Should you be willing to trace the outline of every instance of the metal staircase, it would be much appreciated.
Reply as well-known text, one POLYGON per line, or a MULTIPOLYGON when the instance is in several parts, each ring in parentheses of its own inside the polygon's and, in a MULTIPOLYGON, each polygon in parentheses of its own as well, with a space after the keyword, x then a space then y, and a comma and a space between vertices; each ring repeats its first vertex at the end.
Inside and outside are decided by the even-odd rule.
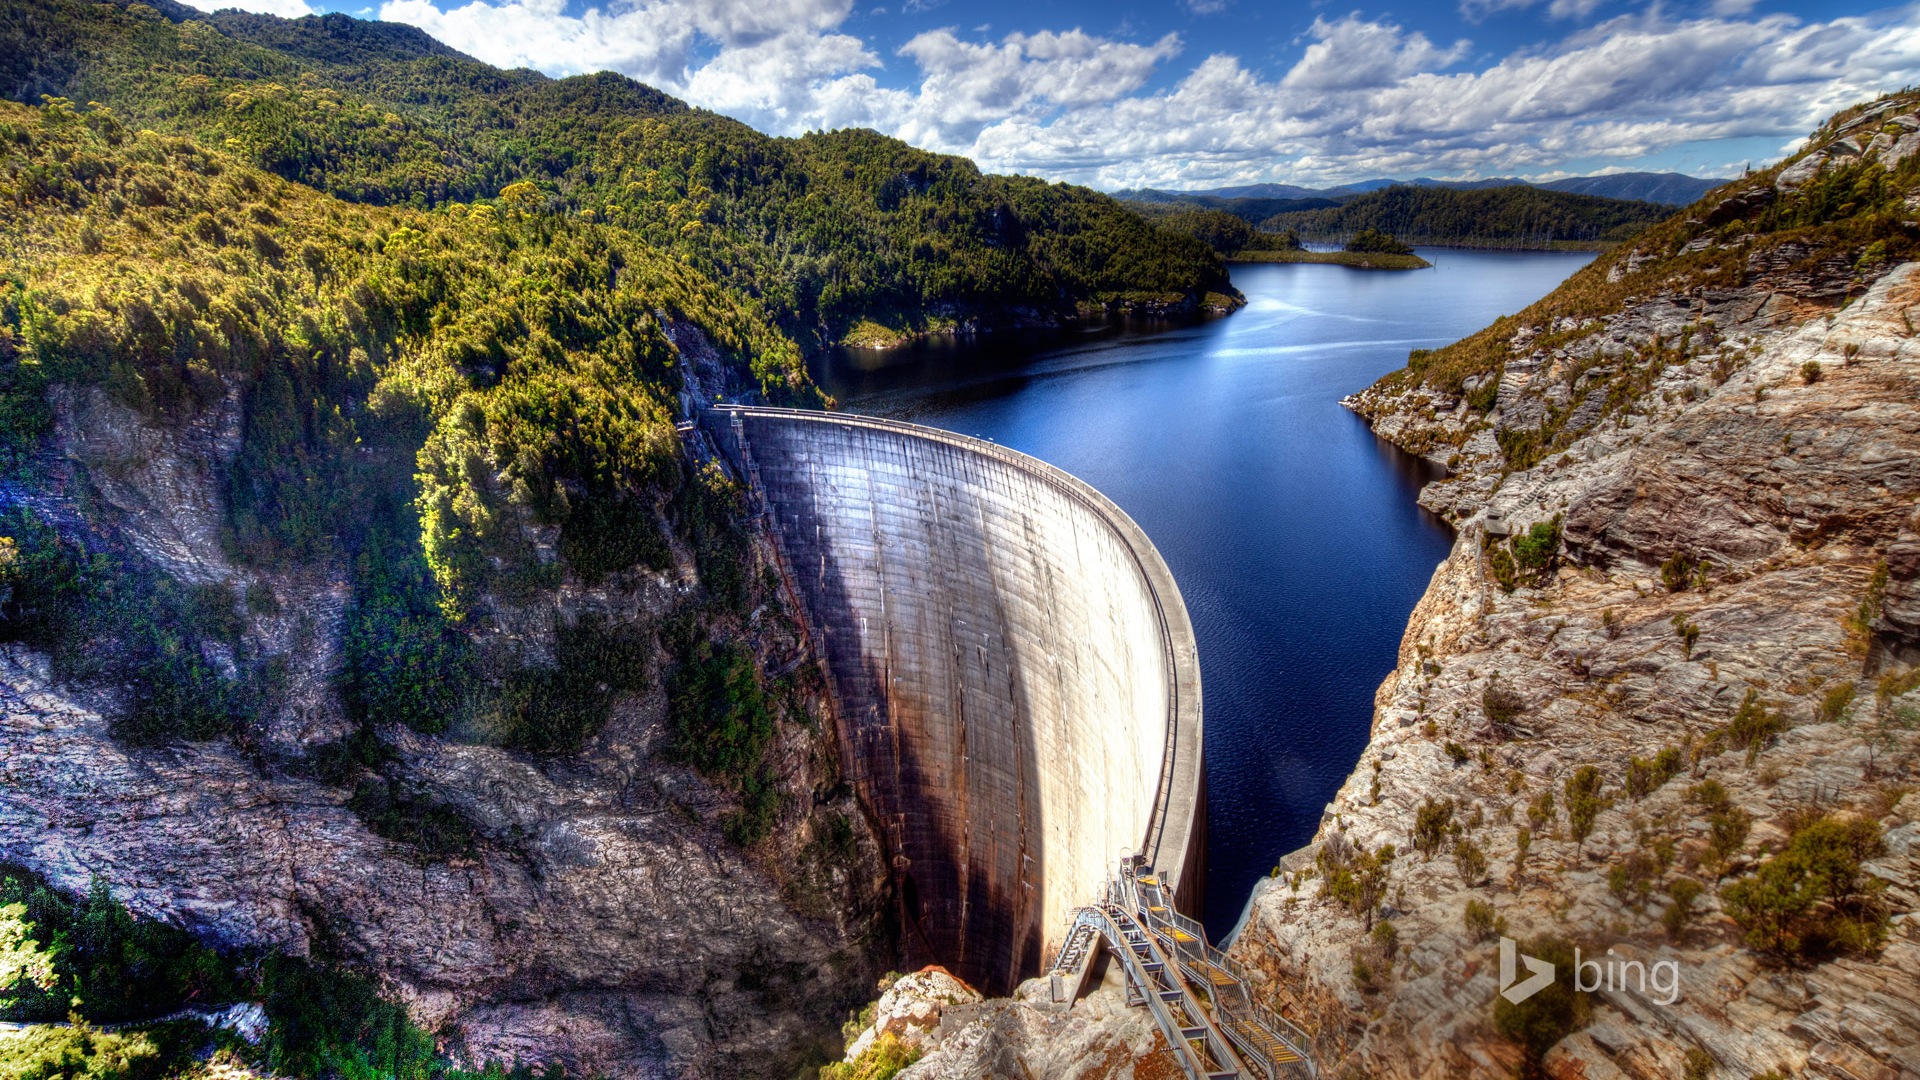
POLYGON ((1310 1080, 1316 1075, 1306 1031, 1251 999, 1243 970, 1225 953, 1210 944, 1201 925, 1175 910, 1158 877, 1135 856, 1122 861, 1117 879, 1110 880, 1100 901, 1078 911, 1050 975, 1055 1002, 1072 1002, 1087 976, 1096 948, 1103 944, 1123 965, 1128 1004, 1148 1007, 1190 1080, 1222 1080, 1231 1076, 1259 1080, 1310 1080))

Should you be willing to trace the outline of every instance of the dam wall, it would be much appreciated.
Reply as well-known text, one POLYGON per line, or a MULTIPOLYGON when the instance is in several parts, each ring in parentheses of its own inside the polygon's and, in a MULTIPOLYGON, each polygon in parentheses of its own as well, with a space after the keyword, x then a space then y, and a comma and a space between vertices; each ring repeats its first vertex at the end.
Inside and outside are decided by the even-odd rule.
POLYGON ((797 592, 839 708, 843 760, 881 835, 893 867, 909 955, 941 963, 988 992, 1004 992, 1051 960, 1078 907, 1091 901, 1123 855, 1142 853, 1190 911, 1198 904, 1204 847, 1200 681, 1191 625, 1171 575, 1145 535, 1120 509, 1086 484, 1043 462, 984 441, 894 421, 811 411, 722 406, 706 413, 706 426, 757 497, 797 592))

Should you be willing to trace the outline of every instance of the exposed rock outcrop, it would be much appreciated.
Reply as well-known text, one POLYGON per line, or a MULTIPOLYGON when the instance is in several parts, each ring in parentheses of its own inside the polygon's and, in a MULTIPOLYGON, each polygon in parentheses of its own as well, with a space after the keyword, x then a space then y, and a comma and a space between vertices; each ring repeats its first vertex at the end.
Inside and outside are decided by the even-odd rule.
MULTIPOLYGON (((56 679, 45 657, 19 646, 0 647, 0 856, 45 873, 57 886, 84 891, 98 873, 132 909, 173 921, 218 944, 324 955, 372 970, 464 1061, 561 1063, 577 1074, 619 1077, 787 1075, 835 1046, 825 1028, 887 959, 884 866, 852 796, 839 782, 825 695, 806 701, 813 724, 781 722, 770 755, 787 800, 773 839, 744 852, 722 834, 734 800, 658 752, 666 737, 665 653, 655 654, 647 691, 618 698, 609 721, 579 753, 549 758, 400 730, 382 733, 396 755, 394 783, 457 814, 476 839, 470 853, 440 858, 376 834, 351 805, 352 791, 317 778, 305 755, 352 729, 338 695, 345 578, 323 564, 270 572, 234 562, 222 547, 220 468, 233 454, 233 401, 183 425, 148 421, 94 389, 61 396, 55 447, 40 488, 0 490, 0 505, 23 502, 63 529, 136 555, 181 583, 269 591, 276 604, 248 614, 241 647, 284 666, 286 687, 255 727, 227 740, 141 750, 116 739, 110 721, 142 687, 67 686, 56 679)), ((696 580, 690 556, 670 571, 595 586, 563 585, 520 600, 494 623, 505 633, 550 634, 554 619, 592 612, 658 620, 696 580)), ((763 662, 804 663, 805 650, 792 621, 762 610, 747 628, 763 662)))
MULTIPOLYGON (((1436 381, 1391 380, 1348 401, 1386 438, 1453 468, 1420 501, 1455 521, 1459 539, 1410 619, 1396 670, 1379 688, 1371 743, 1314 838, 1258 896, 1233 953, 1267 978, 1262 994, 1316 1029, 1327 1072, 1397 1078, 1513 1075, 1523 1051, 1496 1029, 1497 937, 1564 939, 1590 959, 1677 964, 1677 993, 1634 984, 1593 994, 1591 1019, 1545 1053, 1545 1072, 1558 1077, 1748 1077, 1765 1073, 1857 1078, 1920 1075, 1920 806, 1909 792, 1920 772, 1913 670, 1920 541, 1920 268, 1785 243, 1754 246, 1741 274, 1690 276, 1678 265, 1661 285, 1587 321, 1510 325, 1497 385, 1476 375, 1453 393, 1436 381), (1782 849, 1796 830, 1822 815, 1870 823, 1883 840, 1862 868, 1890 924, 1884 942, 1860 950, 1778 957, 1756 951, 1729 914, 1724 889, 1782 849), (1348 906, 1325 899, 1316 852, 1396 847, 1381 917, 1398 930, 1385 948, 1348 906), (1576 826, 1569 781, 1590 765, 1600 785, 1576 826), (1700 886, 1690 914, 1668 915, 1683 880, 1700 886)), ((1725 231, 1823 173, 1862 160, 1895 164, 1917 121, 1910 95, 1826 135, 1830 141, 1705 217, 1725 231)), ((1752 238, 1706 231, 1674 253, 1622 251, 1594 272, 1610 283, 1667 266, 1663 258, 1744 251, 1752 238)))
POLYGON ((874 1004, 872 1021, 848 1045, 846 1060, 859 1063, 883 1036, 896 1040, 916 1060, 897 1075, 899 1080, 975 1080, 982 1077, 1046 1077, 1064 1080, 1173 1080, 1184 1073, 1147 1010, 1128 1006, 1117 974, 1068 1006, 1052 1003, 1045 979, 1028 980, 1009 998, 986 999, 938 967, 899 977, 874 1004))

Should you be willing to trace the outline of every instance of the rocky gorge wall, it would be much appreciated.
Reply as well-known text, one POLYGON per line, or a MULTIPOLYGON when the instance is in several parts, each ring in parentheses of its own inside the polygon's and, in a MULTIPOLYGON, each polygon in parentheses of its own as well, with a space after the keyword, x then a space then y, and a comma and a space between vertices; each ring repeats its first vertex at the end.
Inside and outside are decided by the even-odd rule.
POLYGON ((709 425, 763 498, 788 571, 804 600, 839 708, 845 759, 893 862, 910 955, 940 962, 977 986, 1002 993, 1052 956, 1077 907, 1090 901, 1123 854, 1144 853, 1191 902, 1197 896, 1204 845, 1199 674, 1192 633, 1177 587, 1152 545, 1124 513, 1085 484, 1043 463, 986 442, 907 424, 840 414, 725 407, 709 413, 709 425))
MULTIPOLYGON (((1263 997, 1316 1029, 1328 1073, 1395 1078, 1534 1075, 1605 1078, 1808 1076, 1881 1079, 1920 1074, 1920 816, 1913 671, 1920 522, 1920 264, 1881 260, 1812 232, 1775 244, 1750 224, 1835 169, 1865 185, 1920 150, 1920 119, 1908 94, 1816 137, 1807 156, 1683 215, 1681 236, 1604 257, 1580 289, 1634 288, 1611 312, 1506 324, 1497 343, 1510 359, 1458 389, 1392 379, 1347 401, 1382 437, 1451 468, 1419 498, 1456 525, 1458 541, 1409 620, 1396 669, 1378 689, 1372 739, 1313 841, 1258 891, 1233 954, 1266 977, 1263 997), (1761 949, 1727 897, 1810 825, 1820 820, 1861 823, 1879 840, 1860 849, 1859 887, 1886 921, 1883 941, 1829 951, 1761 949), (1601 989, 1542 1040, 1538 1062, 1497 1022, 1497 936, 1556 939, 1603 957, 1678 965, 1677 997, 1629 984, 1601 989), (1378 905, 1365 912, 1326 888, 1344 859, 1395 847, 1378 905), (1734 271, 1696 276, 1685 258, 1724 260, 1734 271), (1592 782, 1579 824, 1568 810, 1582 775, 1592 782), (1515 539, 1538 528, 1546 542, 1526 562, 1515 539)), ((1910 188, 1890 212, 1911 230, 1920 200, 1910 188)))
MULTIPOLYGON (((667 654, 652 655, 648 689, 616 701, 605 724, 578 753, 555 757, 400 729, 383 732, 394 758, 384 776, 400 792, 457 816, 474 839, 470 850, 448 857, 378 834, 358 807, 355 787, 329 780, 312 759, 353 730, 338 692, 348 584, 338 566, 306 565, 270 572, 236 562, 220 544, 221 472, 238 448, 233 401, 185 425, 157 423, 89 388, 60 395, 58 424, 39 487, 0 486, 0 507, 30 506, 44 519, 103 543, 126 544, 176 580, 276 598, 271 612, 247 612, 239 647, 284 663, 287 693, 250 728, 229 739, 148 747, 126 745, 113 728, 133 692, 61 681, 44 655, 19 645, 0 646, 0 858, 44 873, 60 888, 85 893, 96 874, 133 910, 168 920, 219 946, 320 957, 373 974, 463 1061, 563 1063, 572 1074, 625 1078, 787 1075, 833 1048, 833 1025, 889 960, 884 868, 850 796, 838 792, 833 744, 800 723, 781 722, 768 755, 785 806, 771 840, 745 851, 722 828, 737 801, 667 754, 667 654), (825 835, 835 822, 855 825, 836 843, 825 835)), ((649 626, 670 616, 698 582, 689 557, 669 570, 530 591, 498 620, 533 646, 561 620, 592 616, 649 626)), ((760 668, 804 661, 803 644, 777 617, 763 612, 747 631, 760 668)))

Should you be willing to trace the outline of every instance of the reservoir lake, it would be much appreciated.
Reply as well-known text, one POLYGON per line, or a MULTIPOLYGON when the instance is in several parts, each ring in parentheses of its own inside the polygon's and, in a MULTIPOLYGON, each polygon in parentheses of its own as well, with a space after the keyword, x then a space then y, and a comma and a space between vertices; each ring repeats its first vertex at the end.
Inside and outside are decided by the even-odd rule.
POLYGON ((820 361, 814 375, 847 411, 907 420, 993 440, 1061 467, 1099 488, 1142 526, 1173 570, 1195 628, 1202 670, 1208 821, 1205 924, 1216 941, 1234 927, 1254 883, 1314 835, 1324 809, 1368 742, 1374 691, 1393 667, 1407 618, 1452 542, 1448 527, 1414 503, 1433 467, 1380 441, 1338 401, 1405 363, 1409 350, 1447 344, 1539 299, 1594 256, 1583 253, 1519 253, 1421 249, 1433 270, 1367 271, 1328 265, 1236 264, 1232 278, 1249 303, 1234 315, 1181 325, 1124 321, 1101 329, 934 339, 887 352, 843 350, 820 361))

